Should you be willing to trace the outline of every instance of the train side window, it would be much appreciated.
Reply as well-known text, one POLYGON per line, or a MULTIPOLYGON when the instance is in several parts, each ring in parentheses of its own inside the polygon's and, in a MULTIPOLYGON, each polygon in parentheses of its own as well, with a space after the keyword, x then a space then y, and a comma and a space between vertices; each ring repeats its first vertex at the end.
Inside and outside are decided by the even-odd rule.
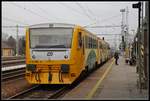
POLYGON ((102 50, 102 44, 100 42, 100 47, 102 50))
POLYGON ((95 41, 95 50, 96 48, 96 39, 95 41))
POLYGON ((86 48, 88 48, 88 36, 86 36, 86 48))
POLYGON ((102 50, 103 48, 103 46, 101 42, 100 46, 102 50))
POLYGON ((92 48, 94 48, 94 39, 92 37, 92 48))
POLYGON ((93 37, 93 49, 94 47, 94 42, 95 44, 94 40, 95 41, 93 37))
POLYGON ((94 48, 94 39, 92 37, 92 48, 94 48))
POLYGON ((96 48, 96 41, 95 43, 96 40, 94 38, 94 48, 96 48))
POLYGON ((93 48, 95 48, 95 39, 93 39, 93 48))
POLYGON ((80 49, 82 46, 82 35, 81 34, 83 33, 79 32, 78 37, 78 42, 79 44, 78 45, 80 49))
POLYGON ((91 46, 91 40, 89 36, 89 49, 91 46))
POLYGON ((85 48, 87 48, 87 43, 86 34, 85 37, 85 48))
POLYGON ((98 48, 98 40, 96 38, 96 48, 98 48))
POLYGON ((88 49, 89 40, 87 35, 87 47, 88 49))
POLYGON ((97 48, 97 40, 95 40, 95 48, 97 48))
POLYGON ((91 48, 93 48, 93 38, 91 38, 91 48))
POLYGON ((95 48, 95 39, 93 39, 93 48, 95 48))
POLYGON ((91 40, 91 47, 92 49, 93 42, 92 37, 91 40))
POLYGON ((90 41, 91 39, 90 44, 90 48, 92 48, 92 38, 90 36, 90 41))
POLYGON ((85 46, 87 49, 87 36, 85 36, 85 46))
POLYGON ((90 38, 88 36, 88 48, 90 48, 90 38))
POLYGON ((89 38, 89 49, 90 47, 90 36, 89 38))

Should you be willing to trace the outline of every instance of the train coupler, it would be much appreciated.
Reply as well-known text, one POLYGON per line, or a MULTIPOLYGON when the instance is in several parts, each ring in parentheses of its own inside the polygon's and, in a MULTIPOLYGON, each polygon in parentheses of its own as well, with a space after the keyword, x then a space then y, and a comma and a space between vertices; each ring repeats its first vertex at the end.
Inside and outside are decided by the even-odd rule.
POLYGON ((52 75, 49 71, 48 78, 49 83, 51 80, 52 82, 52 75))

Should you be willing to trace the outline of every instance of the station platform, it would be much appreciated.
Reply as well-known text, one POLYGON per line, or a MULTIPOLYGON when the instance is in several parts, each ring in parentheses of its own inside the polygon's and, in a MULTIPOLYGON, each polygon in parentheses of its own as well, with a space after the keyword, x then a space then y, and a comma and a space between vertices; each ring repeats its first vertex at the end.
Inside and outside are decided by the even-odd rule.
POLYGON ((125 59, 121 56, 120 56, 118 61, 119 65, 115 65, 115 61, 114 58, 113 58, 106 63, 95 71, 88 77, 70 92, 63 97, 62 99, 79 99, 104 100, 143 100, 147 100, 149 99, 148 90, 142 90, 142 92, 139 91, 141 90, 137 87, 137 83, 138 75, 136 72, 136 68, 135 66, 131 66, 125 63, 125 59))
POLYGON ((21 68, 25 68, 26 66, 26 64, 21 64, 23 65, 18 65, 5 67, 2 67, 2 72, 12 70, 21 68))

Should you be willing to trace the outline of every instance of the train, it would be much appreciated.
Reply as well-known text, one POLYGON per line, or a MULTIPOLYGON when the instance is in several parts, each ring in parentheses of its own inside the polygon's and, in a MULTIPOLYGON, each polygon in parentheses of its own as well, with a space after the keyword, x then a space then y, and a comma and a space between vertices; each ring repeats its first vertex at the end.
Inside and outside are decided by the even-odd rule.
POLYGON ((96 35, 97 34, 92 33, 79 25, 63 23, 40 23, 42 24, 37 24, 29 26, 26 30, 26 66, 25 77, 27 81, 31 84, 71 84, 83 73, 88 73, 99 65, 110 59, 111 56, 110 51, 110 47, 108 43, 103 39, 102 39, 96 35))

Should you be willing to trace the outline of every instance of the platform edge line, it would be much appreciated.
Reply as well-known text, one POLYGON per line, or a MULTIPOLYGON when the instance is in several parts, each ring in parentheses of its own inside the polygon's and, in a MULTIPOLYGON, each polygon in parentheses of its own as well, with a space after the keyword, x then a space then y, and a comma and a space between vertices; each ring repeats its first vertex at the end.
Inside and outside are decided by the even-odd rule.
POLYGON ((98 87, 106 76, 112 67, 112 66, 114 62, 114 58, 111 64, 110 64, 106 71, 103 75, 102 77, 97 83, 91 91, 87 96, 86 99, 91 99, 94 94, 96 91, 98 87))

